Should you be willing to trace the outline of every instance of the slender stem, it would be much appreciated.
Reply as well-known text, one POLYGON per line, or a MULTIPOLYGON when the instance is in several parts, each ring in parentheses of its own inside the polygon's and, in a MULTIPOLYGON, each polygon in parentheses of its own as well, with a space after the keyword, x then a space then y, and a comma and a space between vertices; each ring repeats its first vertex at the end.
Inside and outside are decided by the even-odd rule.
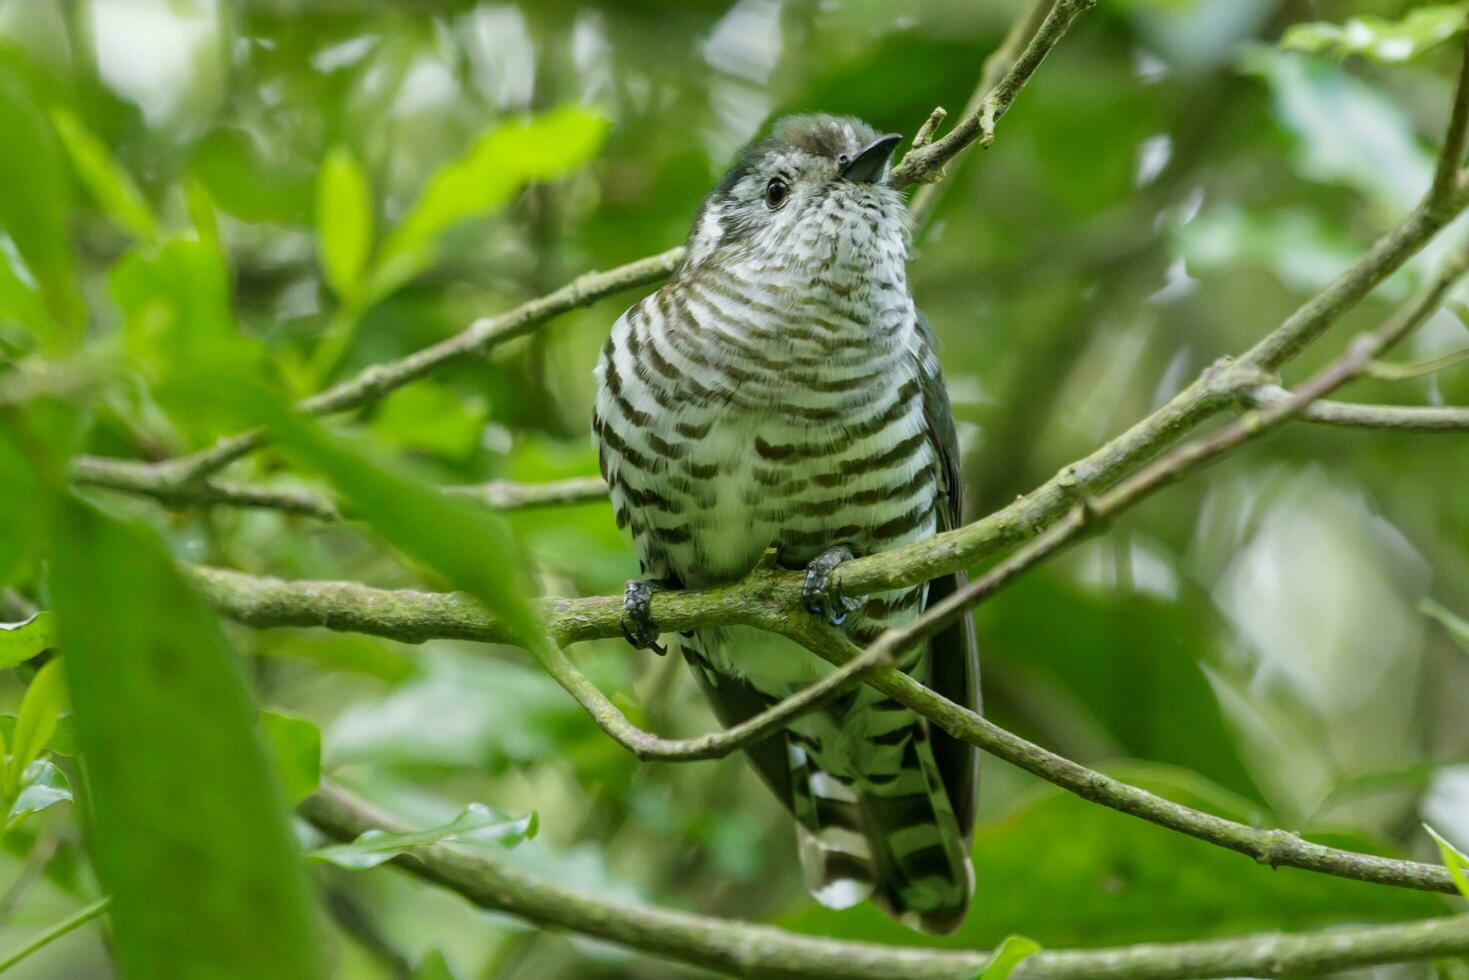
POLYGON ((1469 134, 1469 31, 1461 36, 1460 70, 1448 127, 1436 165, 1434 177, 1429 193, 1428 200, 1446 207, 1453 198, 1458 188, 1461 167, 1464 159, 1466 138, 1469 134))
MULTIPOLYGON (((213 480, 204 480, 180 484, 166 473, 146 464, 93 457, 79 457, 73 461, 73 483, 150 497, 169 507, 226 507, 272 509, 330 522, 343 518, 338 503, 327 494, 306 488, 270 487, 213 480)), ((547 506, 568 505, 606 499, 607 485, 598 477, 578 477, 536 484, 497 480, 482 484, 446 487, 444 492, 476 499, 495 509, 505 511, 547 506)))
MULTIPOLYGON (((1440 433, 1469 432, 1469 408, 1374 405, 1319 400, 1304 408, 1297 416, 1301 420, 1326 425, 1350 428, 1382 429, 1406 432, 1440 433)), ((1250 405, 1261 408, 1289 399, 1289 392, 1277 386, 1262 386, 1244 395, 1250 405)))
MULTIPOLYGON (((394 862, 407 872, 450 889, 483 908, 508 913, 539 925, 600 938, 651 954, 737 976, 769 978, 810 978, 839 976, 853 980, 956 980, 978 976, 987 964, 989 953, 965 950, 940 950, 838 941, 634 903, 617 902, 537 879, 486 851, 470 851, 449 845, 430 845, 396 857, 394 862)), ((1453 916, 1403 924, 1294 934, 1269 933, 1214 940, 1087 950, 1044 950, 1022 962, 1011 975, 1016 980, 1168 980, 1172 978, 1244 976, 1267 977, 1323 973, 1382 963, 1423 960, 1469 953, 1469 917, 1453 916)), ((399 833, 410 828, 340 787, 328 785, 301 804, 300 814, 331 838, 348 841, 373 828, 399 833)))
POLYGON ((944 164, 977 139, 985 146, 992 142, 995 125, 1013 103, 1015 98, 1050 52, 1061 39, 1077 16, 1095 5, 1096 0, 1055 0, 1039 28, 1035 30, 1021 54, 971 111, 945 136, 924 146, 912 148, 892 171, 888 180, 896 187, 932 182, 942 176, 944 164))
MULTIPOLYGON (((1001 44, 984 62, 978 83, 961 113, 961 118, 974 118, 980 114, 984 100, 1005 74, 1012 69, 1032 38, 1040 29, 1051 7, 1051 0, 1028 0, 1026 6, 1012 24, 1001 44)), ((920 185, 910 202, 909 209, 916 227, 922 229, 935 210, 949 182, 935 182, 920 185)), ((944 118, 943 109, 935 109, 935 114, 914 139, 913 148, 932 144, 934 131, 944 118)))
POLYGON ((110 897, 103 897, 86 906, 38 934, 21 946, 0 960, 0 973, 4 972, 35 952, 99 916, 107 909, 110 903, 110 897))
POLYGON ((1382 361, 1372 361, 1367 368, 1364 375, 1380 380, 1391 381, 1409 380, 1439 372, 1469 360, 1469 347, 1465 347, 1415 363, 1401 364, 1382 361))

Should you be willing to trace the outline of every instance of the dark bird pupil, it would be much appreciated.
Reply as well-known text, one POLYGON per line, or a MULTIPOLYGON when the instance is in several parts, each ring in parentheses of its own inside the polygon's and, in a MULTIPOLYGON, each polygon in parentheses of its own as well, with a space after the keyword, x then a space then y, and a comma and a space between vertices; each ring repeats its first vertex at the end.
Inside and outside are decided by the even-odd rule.
POLYGON ((777 178, 771 180, 767 186, 766 195, 766 203, 771 207, 775 207, 782 203, 786 196, 787 192, 787 186, 783 181, 777 178))

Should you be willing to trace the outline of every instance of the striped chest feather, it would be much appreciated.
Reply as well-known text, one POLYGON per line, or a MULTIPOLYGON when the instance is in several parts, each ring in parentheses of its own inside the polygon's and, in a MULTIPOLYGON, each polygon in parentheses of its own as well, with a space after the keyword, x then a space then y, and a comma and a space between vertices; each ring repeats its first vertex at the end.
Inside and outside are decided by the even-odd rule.
POLYGON ((927 435, 917 365, 912 352, 915 316, 905 290, 877 288, 857 298, 827 295, 821 303, 785 302, 780 291, 734 276, 705 276, 675 282, 629 311, 617 324, 597 370, 601 382, 594 424, 619 520, 630 527, 647 572, 697 586, 735 580, 751 569, 765 547, 775 546, 786 563, 799 564, 838 543, 864 554, 925 536, 935 529, 936 461, 927 435))

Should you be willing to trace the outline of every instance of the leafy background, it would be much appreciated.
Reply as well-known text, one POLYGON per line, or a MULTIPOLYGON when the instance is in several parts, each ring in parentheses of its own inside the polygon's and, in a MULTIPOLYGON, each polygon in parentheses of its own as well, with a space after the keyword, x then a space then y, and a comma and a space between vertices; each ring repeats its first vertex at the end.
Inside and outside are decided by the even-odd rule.
MULTIPOLYGON (((480 3, 257 0, 9 0, 0 19, 0 379, 37 389, 0 422, 0 621, 58 614, 0 634, 5 833, 0 840, 0 954, 112 888, 114 912, 16 966, 16 977, 147 975, 158 948, 186 962, 229 948, 243 976, 666 977, 688 972, 600 944, 539 932, 371 864, 402 840, 298 864, 291 850, 322 844, 281 816, 326 773, 420 825, 488 847, 539 875, 602 893, 839 936, 926 943, 869 910, 821 911, 800 890, 788 822, 741 761, 641 765, 607 739, 520 650, 218 625, 166 557, 288 576, 469 589, 515 616, 524 593, 613 594, 636 566, 604 503, 510 514, 507 525, 424 495, 423 485, 594 474, 588 431, 592 362, 626 295, 565 315, 526 339, 397 392, 325 431, 282 414, 284 400, 418 348, 570 280, 672 246, 732 152, 779 113, 820 108, 910 134, 936 103, 958 110, 1019 4, 898 0, 480 3), (259 510, 179 513, 98 491, 71 499, 59 474, 73 451, 147 459, 179 454, 267 416, 284 439, 235 467, 239 480, 338 488, 366 521, 341 527, 259 510)), ((1257 0, 1116 0, 1083 18, 1005 119, 996 144, 958 168, 912 262, 913 290, 942 337, 974 514, 990 511, 1140 417, 1220 354, 1244 347, 1340 270, 1416 201, 1427 181, 1452 74, 1451 34, 1465 5, 1257 0)), ((988 712, 1028 738, 1202 808, 1367 849, 1438 860, 1420 821, 1469 846, 1469 660, 1453 638, 1469 611, 1469 459, 1462 436, 1386 435, 1295 426, 1163 495, 981 609, 988 712)), ((1278 870, 1085 804, 991 760, 975 847, 980 897, 953 945, 988 946, 1017 931, 1055 948, 1438 915, 1449 900, 1278 870)), ((714 724, 679 665, 603 641, 577 647, 575 658, 645 728, 692 735, 714 724)), ((1469 402, 1469 369, 1357 386, 1352 397, 1431 405, 1469 402)), ((1457 307, 1435 316, 1403 356, 1425 358, 1469 344, 1457 307)), ((1393 278, 1343 326, 1368 326, 1411 288, 1427 259, 1393 278)))

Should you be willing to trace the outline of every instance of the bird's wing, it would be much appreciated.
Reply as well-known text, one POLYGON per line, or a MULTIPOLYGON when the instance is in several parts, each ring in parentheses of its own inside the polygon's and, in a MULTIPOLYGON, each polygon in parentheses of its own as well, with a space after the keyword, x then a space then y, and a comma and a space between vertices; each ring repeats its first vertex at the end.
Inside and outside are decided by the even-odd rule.
MULTIPOLYGON (((958 438, 951 407, 936 352, 937 340, 928 321, 921 312, 916 314, 919 342, 915 353, 922 390, 927 431, 937 458, 939 484, 948 498, 939 509, 939 528, 946 531, 962 524, 962 480, 959 468, 958 438)), ((946 698, 977 712, 982 710, 979 657, 972 617, 968 614, 929 641, 927 686, 946 698)), ((938 767, 960 827, 967 840, 973 827, 977 798, 979 754, 976 748, 932 725, 933 748, 938 767)), ((962 587, 967 578, 962 571, 931 581, 926 602, 930 606, 962 587)))

